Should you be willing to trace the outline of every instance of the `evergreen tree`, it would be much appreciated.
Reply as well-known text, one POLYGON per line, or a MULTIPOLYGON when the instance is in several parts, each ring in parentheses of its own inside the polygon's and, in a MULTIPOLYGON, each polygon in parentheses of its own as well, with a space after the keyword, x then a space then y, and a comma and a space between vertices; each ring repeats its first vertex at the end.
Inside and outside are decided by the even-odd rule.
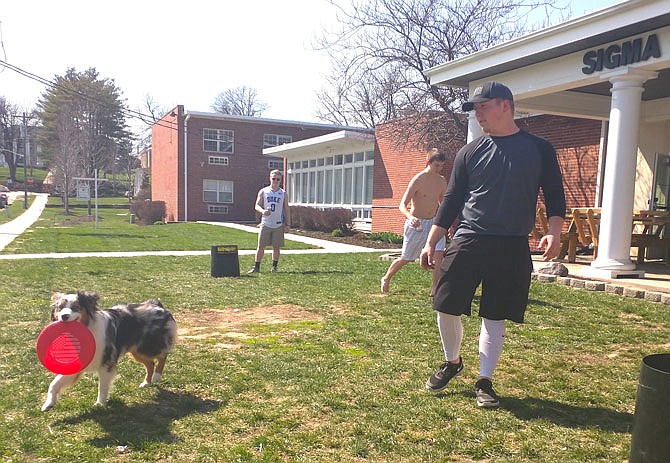
POLYGON ((120 91, 112 79, 100 78, 94 67, 79 73, 73 68, 69 68, 64 76, 55 76, 53 85, 43 92, 38 103, 38 113, 43 128, 42 137, 43 155, 49 162, 54 176, 55 186, 64 196, 64 204, 67 212, 67 194, 74 186, 72 179, 77 176, 88 177, 99 176, 113 166, 117 145, 128 143, 132 138, 127 126, 123 100, 120 91))

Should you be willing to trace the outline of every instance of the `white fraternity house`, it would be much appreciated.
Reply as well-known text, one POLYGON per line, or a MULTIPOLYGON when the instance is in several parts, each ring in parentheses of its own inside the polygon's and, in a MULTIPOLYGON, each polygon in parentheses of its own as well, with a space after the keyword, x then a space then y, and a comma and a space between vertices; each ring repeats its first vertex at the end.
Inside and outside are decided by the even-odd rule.
MULTIPOLYGON (((465 88, 471 92, 484 81, 497 80, 509 86, 514 94, 517 113, 562 115, 603 121, 596 204, 602 207, 598 255, 589 269, 593 275, 607 278, 634 274, 643 275, 630 259, 631 223, 634 209, 670 209, 670 0, 630 0, 430 69, 426 72, 432 84, 465 88)), ((471 113, 468 140, 473 139, 482 132, 471 113)))

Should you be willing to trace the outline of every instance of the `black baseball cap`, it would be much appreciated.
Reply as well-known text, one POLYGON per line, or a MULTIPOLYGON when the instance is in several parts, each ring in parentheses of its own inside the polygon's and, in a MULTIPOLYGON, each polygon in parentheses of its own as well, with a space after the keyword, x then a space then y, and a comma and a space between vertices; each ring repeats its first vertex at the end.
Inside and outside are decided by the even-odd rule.
POLYGON ((511 90, 502 83, 494 81, 489 81, 475 88, 469 100, 462 105, 462 110, 467 112, 473 110, 475 103, 480 103, 495 99, 504 99, 513 101, 513 96, 511 90))

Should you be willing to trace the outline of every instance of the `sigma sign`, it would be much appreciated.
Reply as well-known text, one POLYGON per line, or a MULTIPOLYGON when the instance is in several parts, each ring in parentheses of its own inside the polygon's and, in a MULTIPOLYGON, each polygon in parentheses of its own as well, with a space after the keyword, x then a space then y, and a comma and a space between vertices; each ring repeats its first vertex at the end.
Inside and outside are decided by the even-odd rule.
POLYGON ((643 38, 639 38, 619 44, 614 44, 607 47, 586 52, 583 57, 583 63, 586 66, 581 69, 584 74, 589 74, 606 69, 612 69, 642 61, 646 61, 651 58, 661 58, 661 53, 659 40, 657 34, 652 34, 647 37, 645 42, 643 38))

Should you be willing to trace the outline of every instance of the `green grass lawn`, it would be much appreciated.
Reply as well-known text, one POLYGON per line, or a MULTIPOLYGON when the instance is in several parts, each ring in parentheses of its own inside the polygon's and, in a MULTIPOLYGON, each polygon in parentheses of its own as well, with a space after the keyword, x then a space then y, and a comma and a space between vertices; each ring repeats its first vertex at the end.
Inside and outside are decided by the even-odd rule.
MULTIPOLYGON (((89 217, 85 201, 71 200, 70 214, 64 214, 61 198, 50 197, 48 205, 38 221, 25 233, 18 237, 3 250, 5 254, 65 252, 188 250, 209 250, 212 245, 229 244, 237 244, 239 249, 256 249, 258 235, 220 226, 194 223, 179 223, 160 225, 141 225, 130 222, 130 211, 127 198, 99 198, 98 219, 96 224, 94 210, 89 217)), ((288 240, 284 249, 308 249, 314 246, 288 240)))
MULTIPOLYGON (((434 314, 429 305, 430 274, 411 264, 396 275, 390 296, 378 295, 379 279, 389 264, 368 254, 283 255, 280 273, 232 278, 211 278, 209 257, 76 258, 64 260, 1 261, 3 308, 0 312, 0 460, 4 462, 70 461, 287 462, 621 462, 628 458, 637 384, 643 356, 668 350, 670 313, 664 305, 534 281, 525 325, 508 324, 507 342, 494 380, 502 401, 499 410, 477 409, 472 389, 478 373, 477 341, 479 317, 465 318, 463 353, 465 371, 444 394, 433 395, 424 390, 425 380, 443 360, 434 314), (44 414, 39 409, 53 375, 40 365, 35 354, 35 339, 49 319, 49 295, 54 291, 73 291, 80 288, 99 292, 102 306, 157 297, 172 311, 180 327, 180 340, 168 361, 162 384, 141 390, 142 366, 124 358, 107 408, 95 408, 97 378, 89 375, 65 393, 54 409, 44 414)), ((240 256, 242 268, 252 265, 252 256, 240 256)))
MULTIPOLYGON (((3 280, 0 291, 4 305, 0 313, 0 462, 122 461, 225 462, 624 462, 628 457, 639 373, 643 356, 670 350, 670 312, 665 305, 534 281, 525 325, 509 323, 506 343, 494 382, 502 400, 499 410, 477 409, 472 389, 478 373, 477 340, 480 318, 464 318, 464 372, 443 394, 433 395, 424 390, 425 379, 442 363, 441 347, 428 294, 431 276, 416 265, 408 265, 394 278, 391 295, 379 296, 379 279, 389 265, 375 253, 318 255, 283 255, 279 273, 212 279, 209 256, 175 257, 35 259, 0 261, 3 280), (49 298, 53 291, 71 292, 81 288, 99 292, 104 308, 118 302, 159 298, 174 315, 180 327, 180 339, 168 361, 163 383, 141 390, 142 366, 124 358, 107 408, 94 408, 98 378, 89 374, 64 394, 53 411, 39 412, 52 376, 39 362, 35 352, 36 337, 49 320, 49 298)), ((101 208, 98 228, 79 207, 66 217, 60 208, 49 207, 31 230, 15 240, 6 252, 23 253, 119 250, 209 249, 212 244, 237 244, 242 249, 255 249, 257 235, 203 224, 130 225, 127 209, 101 208)), ((252 266, 253 256, 240 256, 241 269, 252 266)), ((102 204, 118 204, 119 199, 103 199, 102 204)), ((288 241, 287 248, 303 246, 288 241)))

